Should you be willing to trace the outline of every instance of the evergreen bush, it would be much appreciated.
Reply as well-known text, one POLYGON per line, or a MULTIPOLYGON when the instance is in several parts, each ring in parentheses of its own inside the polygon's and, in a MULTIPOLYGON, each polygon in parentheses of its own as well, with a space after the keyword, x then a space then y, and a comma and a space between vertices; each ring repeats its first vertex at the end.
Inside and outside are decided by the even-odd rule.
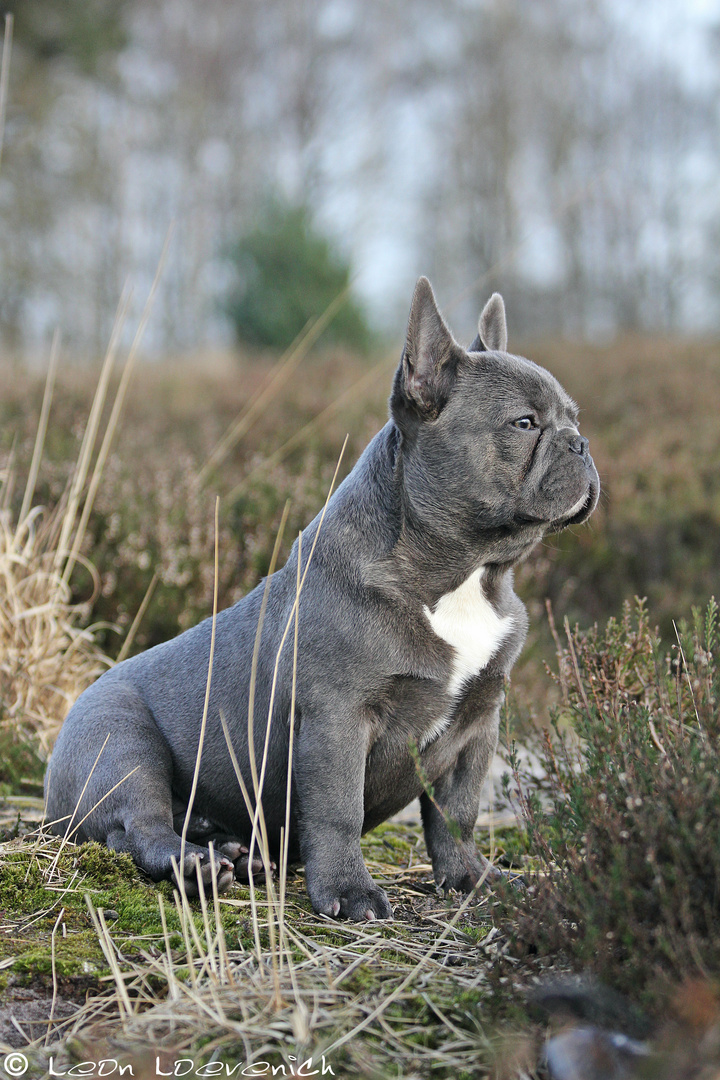
POLYGON ((351 266, 315 226, 308 208, 272 200, 258 221, 236 241, 228 252, 235 279, 224 305, 239 342, 255 346, 282 349, 290 345, 310 320, 320 317, 343 292, 348 294, 324 334, 324 338, 363 352, 370 347, 372 336, 367 319, 360 305, 349 293, 351 266))

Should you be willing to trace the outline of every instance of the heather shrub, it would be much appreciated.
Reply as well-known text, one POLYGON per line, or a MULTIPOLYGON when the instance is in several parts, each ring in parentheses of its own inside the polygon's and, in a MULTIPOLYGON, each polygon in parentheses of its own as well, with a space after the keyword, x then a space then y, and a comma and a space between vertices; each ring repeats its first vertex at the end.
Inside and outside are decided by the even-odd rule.
POLYGON ((644 602, 625 605, 623 617, 586 632, 566 628, 566 643, 558 643, 557 681, 562 701, 539 750, 546 776, 539 782, 523 775, 515 759, 515 791, 527 823, 529 851, 539 871, 526 895, 504 900, 519 947, 610 978, 615 986, 651 997, 670 982, 696 974, 720 976, 720 723, 718 716, 718 606, 713 598, 704 611, 694 608, 691 623, 679 625, 676 643, 665 649, 650 624, 644 602))
MULTIPOLYGON (((101 586, 94 605, 94 619, 127 631, 155 578, 156 585, 133 642, 132 653, 173 637, 211 613, 214 584, 214 492, 197 484, 198 464, 192 455, 178 447, 177 452, 136 462, 131 472, 117 456, 108 465, 106 480, 92 520, 86 551, 97 569, 101 586)), ((332 466, 309 453, 300 470, 292 471, 284 464, 260 470, 246 481, 237 495, 220 497, 218 589, 220 608, 228 606, 252 589, 267 572, 285 502, 290 501, 282 551, 286 555, 295 536, 322 507, 332 475, 332 466)), ((121 639, 110 626, 101 637, 110 653, 116 653, 121 639)), ((78 588, 82 587, 81 572, 77 576, 78 588)))

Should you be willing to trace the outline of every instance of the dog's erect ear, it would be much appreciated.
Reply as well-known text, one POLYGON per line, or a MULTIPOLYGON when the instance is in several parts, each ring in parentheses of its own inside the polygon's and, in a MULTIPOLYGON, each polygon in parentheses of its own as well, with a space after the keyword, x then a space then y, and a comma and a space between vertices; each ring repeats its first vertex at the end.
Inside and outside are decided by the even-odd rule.
POLYGON ((504 303, 500 293, 494 293, 488 301, 481 314, 479 321, 479 333, 468 348, 468 352, 507 351, 507 329, 504 303))
POLYGON ((395 389, 410 403, 417 407, 424 414, 436 417, 445 403, 455 369, 455 362, 460 348, 440 315, 430 283, 427 278, 421 277, 417 283, 413 297, 408 324, 407 335, 395 389))
POLYGON ((508 339, 505 309, 503 297, 495 291, 487 302, 480 316, 478 326, 480 339, 486 350, 506 352, 508 339))

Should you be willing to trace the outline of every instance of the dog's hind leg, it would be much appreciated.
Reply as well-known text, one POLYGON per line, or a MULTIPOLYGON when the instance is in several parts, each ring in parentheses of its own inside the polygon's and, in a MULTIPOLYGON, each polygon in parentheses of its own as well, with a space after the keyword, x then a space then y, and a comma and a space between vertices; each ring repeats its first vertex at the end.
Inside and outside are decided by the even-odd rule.
MULTIPOLYGON (((169 748, 144 702, 133 686, 123 683, 102 687, 102 680, 78 701, 62 728, 52 756, 46 782, 47 816, 54 832, 79 841, 96 840, 116 850, 126 852, 154 880, 174 877, 173 859, 180 870, 188 896, 198 893, 197 872, 205 885, 211 881, 213 871, 209 847, 189 842, 183 843, 173 827, 172 800, 173 766, 169 748), (97 686, 105 691, 100 695, 93 692, 97 686)), ((227 889, 235 876, 232 860, 217 852, 214 859, 218 888, 227 889)))

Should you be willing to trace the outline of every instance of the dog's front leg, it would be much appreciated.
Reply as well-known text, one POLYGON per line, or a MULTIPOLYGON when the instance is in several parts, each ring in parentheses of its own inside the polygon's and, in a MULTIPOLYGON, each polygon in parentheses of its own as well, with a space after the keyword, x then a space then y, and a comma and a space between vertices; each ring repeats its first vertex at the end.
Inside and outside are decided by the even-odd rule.
POLYGON ((294 761, 294 776, 297 799, 300 851, 305 867, 307 890, 316 912, 334 917, 344 916, 357 921, 392 918, 392 911, 385 892, 374 883, 363 861, 360 844, 364 815, 364 789, 365 763, 368 746, 368 731, 356 722, 340 722, 335 718, 309 716, 303 713, 294 761))
POLYGON ((478 733, 463 749, 452 768, 434 782, 432 799, 427 792, 421 795, 421 810, 427 849, 430 857, 436 882, 445 888, 468 892, 483 878, 492 880, 500 874, 477 849, 473 837, 474 827, 477 819, 482 788, 497 744, 498 726, 498 714, 489 716, 478 733))

